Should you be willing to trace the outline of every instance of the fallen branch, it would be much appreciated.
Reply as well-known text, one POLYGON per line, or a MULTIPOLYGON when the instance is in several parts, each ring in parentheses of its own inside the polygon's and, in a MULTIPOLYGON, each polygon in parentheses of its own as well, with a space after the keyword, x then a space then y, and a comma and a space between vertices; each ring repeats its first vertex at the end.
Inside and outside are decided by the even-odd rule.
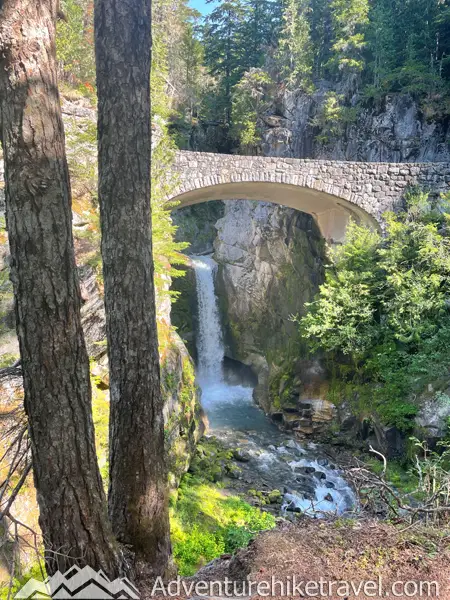
POLYGON ((423 486, 422 471, 419 472, 420 478, 418 488, 409 494, 403 494, 392 485, 386 481, 387 461, 383 454, 370 447, 371 451, 383 460, 383 469, 381 474, 377 474, 372 471, 363 463, 357 460, 357 466, 345 468, 347 478, 351 480, 360 498, 366 500, 366 508, 377 514, 381 512, 394 515, 396 519, 406 521, 412 524, 418 519, 425 518, 432 518, 434 522, 438 522, 443 518, 447 521, 447 515, 450 515, 450 505, 447 500, 450 490, 450 473, 433 467, 432 471, 435 477, 429 489, 423 486), (416 506, 412 506, 408 499, 417 496, 424 496, 416 506))

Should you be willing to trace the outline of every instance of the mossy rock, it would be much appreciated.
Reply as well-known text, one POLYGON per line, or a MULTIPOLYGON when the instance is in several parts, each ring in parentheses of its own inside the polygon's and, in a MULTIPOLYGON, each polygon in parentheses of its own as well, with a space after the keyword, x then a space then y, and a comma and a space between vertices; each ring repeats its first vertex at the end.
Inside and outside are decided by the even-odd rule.
POLYGON ((270 504, 277 504, 282 502, 283 494, 277 489, 275 489, 268 493, 267 498, 270 504))
POLYGON ((229 477, 233 479, 238 479, 241 477, 242 473, 242 469, 235 464, 233 463, 227 463, 225 467, 226 472, 228 476, 229 477))

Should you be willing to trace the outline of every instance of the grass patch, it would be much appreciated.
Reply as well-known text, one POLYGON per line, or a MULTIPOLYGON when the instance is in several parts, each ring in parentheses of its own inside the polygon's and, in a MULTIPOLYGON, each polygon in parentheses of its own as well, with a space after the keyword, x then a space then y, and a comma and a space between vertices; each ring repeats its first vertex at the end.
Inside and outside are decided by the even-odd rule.
POLYGON ((176 499, 170 509, 174 558, 178 566, 180 575, 185 576, 193 575, 201 566, 224 553, 231 553, 238 549, 247 545, 257 532, 275 527, 275 516, 254 507, 236 496, 228 496, 211 482, 198 475, 188 474, 183 477, 176 499))
POLYGON ((11 589, 10 588, 9 580, 7 581, 0 582, 0 600, 5 600, 12 599, 31 578, 35 579, 39 581, 44 581, 47 575, 45 571, 44 563, 40 564, 36 561, 25 573, 13 578, 11 589))
POLYGON ((13 353, 4 353, 0 358, 0 368, 12 367, 11 366, 21 357, 17 354, 13 353))

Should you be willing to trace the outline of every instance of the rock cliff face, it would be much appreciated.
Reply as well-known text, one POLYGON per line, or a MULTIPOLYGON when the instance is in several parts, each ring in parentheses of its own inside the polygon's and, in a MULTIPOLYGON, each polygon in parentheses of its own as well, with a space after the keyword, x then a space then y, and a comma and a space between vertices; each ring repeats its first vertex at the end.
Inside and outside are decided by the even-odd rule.
POLYGON ((227 318, 225 322, 227 349, 231 357, 242 361, 252 354, 275 354, 286 348, 286 344, 297 338, 297 328, 290 316, 304 311, 304 303, 311 300, 323 276, 323 246, 320 235, 312 218, 308 215, 283 207, 261 202, 237 201, 226 202, 224 216, 216 222, 217 236, 214 246, 214 258, 219 264, 217 288, 227 318))
MULTIPOLYGON (((165 435, 170 487, 177 487, 182 475, 187 471, 198 441, 205 431, 203 413, 200 403, 200 393, 196 383, 193 360, 179 335, 173 329, 170 322, 170 300, 169 295, 157 298, 157 315, 160 361, 161 367, 161 384, 164 401, 164 413, 165 435)), ((80 273, 81 284, 84 303, 82 309, 82 322, 89 354, 96 361, 92 369, 97 382, 107 391, 109 387, 108 365, 106 351, 106 323, 103 299, 100 295, 95 275, 89 267, 83 267, 80 273)))
POLYGON ((215 224, 224 215, 224 203, 219 200, 214 202, 207 202, 173 211, 172 215, 173 223, 179 228, 176 236, 178 240, 190 242, 187 251, 189 255, 202 254, 211 254, 214 250, 214 242, 217 234, 215 224))
POLYGON ((338 130, 335 136, 329 136, 325 142, 320 141, 321 127, 317 123, 327 97, 328 88, 324 83, 313 95, 306 95, 299 92, 285 92, 274 110, 276 114, 266 117, 261 125, 264 130, 261 151, 262 155, 302 158, 384 162, 446 162, 450 160, 450 119, 438 120, 427 117, 416 100, 409 94, 387 96, 378 102, 365 105, 355 105, 355 99, 348 101, 347 107, 352 109, 352 118, 337 123, 338 130))

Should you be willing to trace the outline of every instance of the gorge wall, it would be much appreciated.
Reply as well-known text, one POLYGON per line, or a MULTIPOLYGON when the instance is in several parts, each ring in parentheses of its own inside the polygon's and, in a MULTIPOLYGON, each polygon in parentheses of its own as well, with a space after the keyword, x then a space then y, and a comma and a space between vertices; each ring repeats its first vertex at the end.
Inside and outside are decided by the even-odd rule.
MULTIPOLYGON (((261 140, 252 154, 290 158, 379 162, 450 162, 450 118, 446 115, 442 116, 430 106, 425 106, 415 95, 408 93, 387 95, 376 100, 365 100, 356 94, 349 94, 343 85, 321 81, 314 92, 306 94, 299 90, 280 90, 263 115, 259 117, 257 127, 261 134, 261 140), (331 93, 340 97, 340 107, 337 114, 327 116, 325 106, 331 93)), ((224 142, 218 140, 224 133, 218 124, 198 122, 193 128, 188 148, 195 151, 220 152, 224 142)))
POLYGON ((324 247, 320 234, 312 218, 308 215, 288 208, 260 202, 242 202, 238 200, 225 203, 225 215, 216 223, 217 233, 214 256, 219 265, 217 286, 224 322, 226 345, 230 356, 252 366, 258 376, 259 384, 255 392, 257 400, 268 413, 280 412, 281 407, 273 404, 269 391, 273 376, 280 370, 301 374, 302 380, 305 367, 296 324, 292 320, 292 315, 303 314, 305 303, 311 301, 323 277, 324 247))

